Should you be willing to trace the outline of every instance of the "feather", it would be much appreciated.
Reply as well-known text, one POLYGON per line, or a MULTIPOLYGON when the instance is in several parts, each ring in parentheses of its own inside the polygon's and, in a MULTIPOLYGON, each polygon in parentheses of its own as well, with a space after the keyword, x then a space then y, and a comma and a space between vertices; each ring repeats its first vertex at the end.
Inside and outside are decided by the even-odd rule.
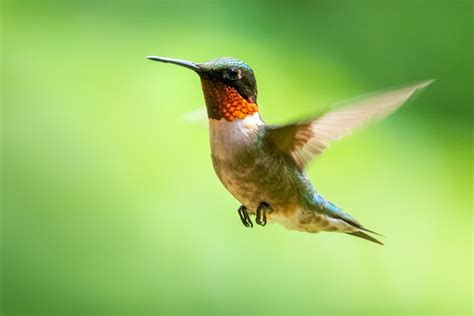
POLYGON ((382 242, 371 236, 361 231, 357 231, 355 232, 351 232, 347 233, 347 234, 361 238, 371 241, 375 243, 377 243, 381 245, 385 245, 382 242))
POLYGON ((376 93, 369 95, 346 101, 344 106, 338 107, 319 116, 313 120, 305 122, 300 122, 282 126, 269 126, 266 130, 265 139, 271 142, 282 152, 291 156, 295 162, 297 166, 303 169, 307 163, 326 149, 332 141, 338 140, 351 133, 352 130, 370 121, 383 119, 401 107, 415 92, 419 91, 429 85, 434 80, 429 80, 400 88, 376 93))

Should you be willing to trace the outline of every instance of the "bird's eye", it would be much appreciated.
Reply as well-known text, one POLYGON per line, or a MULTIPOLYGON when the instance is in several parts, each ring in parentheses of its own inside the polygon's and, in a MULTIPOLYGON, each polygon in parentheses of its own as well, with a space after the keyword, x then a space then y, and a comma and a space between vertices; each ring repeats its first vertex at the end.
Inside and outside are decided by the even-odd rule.
POLYGON ((240 79, 241 77, 241 73, 239 69, 235 68, 231 68, 225 72, 224 73, 224 78, 226 78, 232 80, 240 79))

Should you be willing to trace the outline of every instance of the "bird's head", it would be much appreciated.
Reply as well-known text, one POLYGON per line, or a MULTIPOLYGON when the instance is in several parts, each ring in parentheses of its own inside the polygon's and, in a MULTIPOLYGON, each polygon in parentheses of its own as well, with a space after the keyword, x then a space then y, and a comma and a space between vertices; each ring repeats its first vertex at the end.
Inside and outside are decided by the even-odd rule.
POLYGON ((225 119, 229 121, 236 119, 241 119, 258 112, 257 101, 257 89, 255 76, 251 67, 242 61, 235 58, 227 57, 218 58, 204 63, 196 63, 178 59, 154 56, 149 56, 148 59, 158 61, 175 64, 193 70, 200 76, 208 113, 208 117, 212 119, 225 119))

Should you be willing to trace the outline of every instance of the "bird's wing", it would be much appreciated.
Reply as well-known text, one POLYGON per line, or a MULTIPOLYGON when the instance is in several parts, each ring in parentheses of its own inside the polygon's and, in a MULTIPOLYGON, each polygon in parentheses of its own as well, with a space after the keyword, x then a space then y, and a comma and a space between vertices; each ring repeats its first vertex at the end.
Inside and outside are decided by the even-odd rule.
POLYGON ((275 145, 281 152, 291 155, 298 167, 302 169, 313 157, 320 154, 328 147, 330 142, 340 139, 346 135, 350 134, 353 129, 369 121, 381 119, 389 115, 400 107, 416 92, 429 85, 434 80, 430 80, 399 88, 377 93, 355 99, 349 102, 347 102, 345 106, 339 107, 325 113, 310 121, 297 123, 281 126, 269 126, 266 130, 264 137, 275 145))
POLYGON ((205 106, 203 106, 196 109, 186 113, 182 116, 183 121, 187 122, 185 123, 204 125, 202 126, 207 126, 208 122, 207 111, 205 106))

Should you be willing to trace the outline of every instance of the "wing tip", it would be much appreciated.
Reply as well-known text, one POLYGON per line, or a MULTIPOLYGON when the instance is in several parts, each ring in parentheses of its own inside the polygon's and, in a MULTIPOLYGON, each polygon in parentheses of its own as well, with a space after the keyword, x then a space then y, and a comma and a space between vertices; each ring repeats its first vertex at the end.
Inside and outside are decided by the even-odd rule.
POLYGON ((433 79, 429 79, 422 81, 414 86, 415 90, 420 90, 425 88, 432 84, 432 83, 436 81, 436 80, 434 77, 433 79))

